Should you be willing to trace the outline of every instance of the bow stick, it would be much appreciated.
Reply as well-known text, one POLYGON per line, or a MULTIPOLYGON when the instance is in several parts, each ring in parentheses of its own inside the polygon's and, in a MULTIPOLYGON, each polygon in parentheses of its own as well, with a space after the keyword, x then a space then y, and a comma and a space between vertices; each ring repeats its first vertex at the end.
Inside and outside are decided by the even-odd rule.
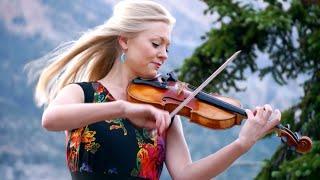
POLYGON ((223 70, 224 70, 227 65, 236 58, 241 51, 237 51, 237 52, 233 54, 230 58, 226 60, 224 64, 223 64, 209 77, 192 93, 176 108, 170 113, 170 118, 174 117, 174 115, 175 115, 187 104, 205 87, 206 86, 223 70))

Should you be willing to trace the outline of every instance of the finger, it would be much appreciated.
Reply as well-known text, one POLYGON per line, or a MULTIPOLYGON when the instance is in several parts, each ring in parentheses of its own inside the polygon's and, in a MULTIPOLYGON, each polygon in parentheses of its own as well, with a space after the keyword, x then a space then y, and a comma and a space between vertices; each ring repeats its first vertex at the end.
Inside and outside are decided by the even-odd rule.
POLYGON ((263 119, 264 121, 268 121, 272 113, 272 109, 271 105, 267 104, 265 104, 264 107, 263 116, 264 118, 263 119))
POLYGON ((256 112, 255 116, 259 118, 257 119, 261 119, 263 116, 263 107, 257 106, 256 108, 256 112))
POLYGON ((157 113, 157 121, 159 121, 159 126, 157 126, 158 134, 159 135, 161 135, 163 131, 163 118, 161 114, 157 113))
POLYGON ((247 115, 248 119, 252 119, 254 116, 254 115, 252 111, 248 109, 245 109, 245 111, 247 115))
POLYGON ((159 113, 159 117, 161 117, 161 123, 160 134, 158 135, 163 135, 164 132, 166 128, 167 124, 165 117, 165 112, 167 111, 160 110, 159 113))
POLYGON ((162 134, 166 131, 169 126, 171 121, 169 113, 167 111, 161 110, 161 115, 163 123, 162 126, 163 126, 162 129, 161 135, 162 134))
POLYGON ((275 112, 276 115, 279 120, 280 122, 281 120, 281 113, 279 109, 276 109, 275 112))
POLYGON ((276 119, 280 119, 281 121, 281 112, 277 109, 275 110, 274 110, 269 119, 272 120, 276 119))
POLYGON ((281 116, 281 114, 279 110, 276 110, 275 113, 275 118, 270 121, 269 120, 265 127, 266 128, 266 132, 272 131, 272 130, 276 125, 280 124, 281 116))
POLYGON ((254 109, 254 113, 257 113, 257 110, 263 107, 259 106, 256 106, 254 109))
POLYGON ((256 116, 257 110, 256 108, 252 110, 254 116, 256 116))
POLYGON ((167 124, 166 120, 164 115, 162 114, 161 118, 162 116, 162 121, 161 134, 160 134, 161 136, 164 132, 166 128, 167 124))
POLYGON ((146 117, 142 123, 143 124, 139 124, 138 126, 143 128, 152 129, 156 128, 156 121, 153 120, 155 119, 150 117, 148 118, 146 117))
POLYGON ((155 128, 157 129, 157 133, 160 133, 161 121, 161 116, 160 118, 158 111, 157 113, 157 109, 156 109, 153 107, 152 106, 153 120, 154 121, 156 122, 156 127, 155 128))
POLYGON ((268 132, 273 131, 274 128, 279 124, 280 124, 280 120, 278 119, 274 119, 276 120, 269 121, 265 127, 267 128, 265 128, 266 130, 264 131, 268 132))
POLYGON ((148 111, 147 112, 148 115, 144 118, 144 121, 142 125, 140 126, 148 128, 149 129, 153 129, 157 127, 159 122, 156 121, 155 115, 153 111, 152 110, 152 109, 148 111))
POLYGON ((270 115, 271 115, 273 110, 270 104, 265 104, 264 107, 265 111, 267 116, 270 117, 270 115))
POLYGON ((167 111, 163 111, 162 113, 163 121, 163 130, 162 134, 166 131, 169 125, 168 115, 169 117, 169 115, 167 111))
POLYGON ((277 109, 272 113, 271 118, 270 122, 269 120, 269 125, 266 127, 267 131, 266 135, 267 134, 271 133, 276 130, 276 127, 275 126, 279 124, 280 124, 281 116, 281 114, 279 110, 277 109), (275 121, 274 124, 271 122, 275 121), (278 121, 279 121, 279 123, 275 123, 278 121))
POLYGON ((171 120, 169 112, 165 112, 164 116, 165 114, 166 125, 166 129, 170 126, 171 120))
MULTIPOLYGON (((161 123, 160 119, 157 117, 158 115, 156 113, 154 113, 154 118, 156 122, 156 128, 159 130, 159 127, 160 127, 161 123)), ((159 131, 158 132, 159 132, 159 131)))

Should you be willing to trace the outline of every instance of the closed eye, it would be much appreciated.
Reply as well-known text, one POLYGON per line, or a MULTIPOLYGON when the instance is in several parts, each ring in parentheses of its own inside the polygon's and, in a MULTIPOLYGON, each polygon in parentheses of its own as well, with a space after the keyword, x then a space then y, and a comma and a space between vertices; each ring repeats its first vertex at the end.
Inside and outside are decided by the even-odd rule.
POLYGON ((159 44, 153 43, 152 44, 154 48, 160 47, 159 46, 159 44))
MULTIPOLYGON (((158 48, 160 45, 156 43, 151 42, 153 43, 152 44, 154 48, 158 48)), ((169 51, 167 47, 166 50, 167 54, 169 51)))

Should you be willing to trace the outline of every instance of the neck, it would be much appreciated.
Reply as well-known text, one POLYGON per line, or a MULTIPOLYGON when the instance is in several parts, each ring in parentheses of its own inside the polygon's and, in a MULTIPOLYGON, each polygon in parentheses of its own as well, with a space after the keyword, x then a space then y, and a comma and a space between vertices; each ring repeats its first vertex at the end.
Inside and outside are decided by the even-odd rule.
POLYGON ((108 86, 110 86, 114 89, 120 90, 119 91, 119 93, 125 93, 128 85, 136 76, 130 69, 119 61, 119 59, 116 59, 113 66, 108 74, 102 79, 100 81, 104 84, 108 86))

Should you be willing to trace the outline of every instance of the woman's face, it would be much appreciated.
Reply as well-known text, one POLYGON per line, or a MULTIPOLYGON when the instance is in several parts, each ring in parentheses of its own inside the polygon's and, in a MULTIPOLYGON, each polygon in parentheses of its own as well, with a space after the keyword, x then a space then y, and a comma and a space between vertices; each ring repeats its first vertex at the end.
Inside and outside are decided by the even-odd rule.
POLYGON ((168 49, 170 42, 171 29, 169 25, 163 22, 152 22, 147 24, 148 25, 148 29, 140 33, 133 38, 128 38, 126 45, 127 45, 126 54, 127 57, 126 64, 129 68, 136 76, 144 78, 154 78, 157 74, 158 70, 168 57, 168 49))

